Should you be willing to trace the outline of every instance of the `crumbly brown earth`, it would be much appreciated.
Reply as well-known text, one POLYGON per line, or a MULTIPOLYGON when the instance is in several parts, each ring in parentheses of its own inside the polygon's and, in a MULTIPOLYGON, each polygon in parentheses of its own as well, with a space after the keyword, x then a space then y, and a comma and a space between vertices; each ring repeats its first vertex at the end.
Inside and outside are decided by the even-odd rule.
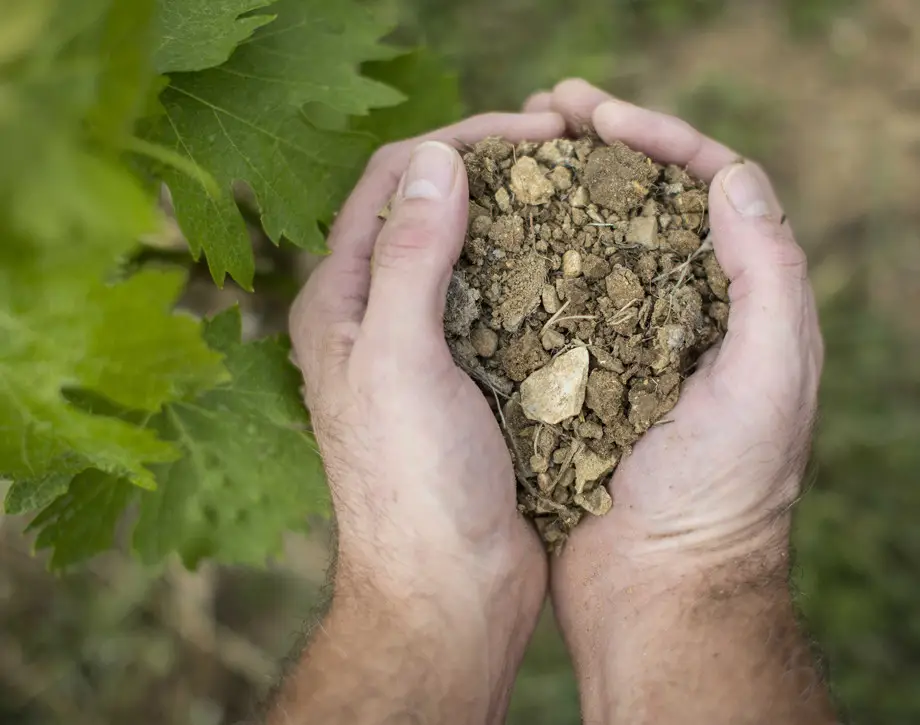
POLYGON ((677 402, 682 382, 700 356, 724 332, 728 314, 727 281, 708 243, 708 186, 675 166, 663 167, 620 143, 608 147, 591 138, 513 145, 495 137, 476 144, 464 156, 470 183, 469 231, 449 289, 444 328, 453 357, 487 393, 508 442, 517 475, 519 509, 532 519, 550 551, 559 552, 570 532, 586 514, 603 515, 614 505, 604 483, 643 433, 664 419, 677 402))

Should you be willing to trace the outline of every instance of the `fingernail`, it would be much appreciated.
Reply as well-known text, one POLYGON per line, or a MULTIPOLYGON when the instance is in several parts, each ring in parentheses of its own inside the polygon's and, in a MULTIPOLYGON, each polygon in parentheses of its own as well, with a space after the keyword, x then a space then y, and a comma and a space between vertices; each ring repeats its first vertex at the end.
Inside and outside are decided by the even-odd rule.
POLYGON ((451 148, 439 142, 429 141, 421 144, 413 151, 403 182, 402 198, 407 199, 420 199, 439 200, 447 197, 452 190, 456 176, 456 152, 451 148))
POLYGON ((768 201, 768 192, 759 176, 751 164, 743 163, 735 166, 725 177, 722 183, 723 190, 731 204, 740 215, 747 217, 764 217, 770 215, 770 205, 768 201))

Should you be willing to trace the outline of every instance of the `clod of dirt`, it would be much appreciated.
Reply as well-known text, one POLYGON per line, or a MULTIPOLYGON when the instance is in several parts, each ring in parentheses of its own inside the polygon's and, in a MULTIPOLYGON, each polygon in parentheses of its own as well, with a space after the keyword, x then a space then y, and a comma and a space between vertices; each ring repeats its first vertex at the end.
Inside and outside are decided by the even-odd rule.
POLYGON ((703 353, 724 333, 728 317, 728 281, 708 243, 708 187, 677 166, 662 166, 619 142, 607 147, 591 137, 514 145, 493 137, 471 147, 464 156, 470 183, 470 215, 467 239, 448 291, 444 329, 454 359, 486 392, 507 439, 517 475, 519 509, 532 519, 550 551, 558 552, 584 514, 604 515, 614 504, 604 482, 644 432, 664 419, 677 402, 682 381, 703 353))

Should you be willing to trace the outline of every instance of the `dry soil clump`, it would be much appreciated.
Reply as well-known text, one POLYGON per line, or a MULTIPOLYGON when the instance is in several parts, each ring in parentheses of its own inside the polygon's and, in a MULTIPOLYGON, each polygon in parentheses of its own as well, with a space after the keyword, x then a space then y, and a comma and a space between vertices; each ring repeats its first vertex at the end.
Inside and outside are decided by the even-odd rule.
POLYGON ((493 404, 514 460, 520 509, 533 519, 549 550, 559 552, 569 533, 585 514, 604 515, 613 503, 604 483, 643 432, 664 420, 677 401, 682 381, 702 354, 724 332, 728 314, 727 280, 708 244, 708 186, 675 166, 664 167, 618 142, 610 147, 590 138, 516 144, 492 137, 477 144, 464 154, 470 185, 469 231, 448 292, 445 331, 455 361, 477 381, 493 404))

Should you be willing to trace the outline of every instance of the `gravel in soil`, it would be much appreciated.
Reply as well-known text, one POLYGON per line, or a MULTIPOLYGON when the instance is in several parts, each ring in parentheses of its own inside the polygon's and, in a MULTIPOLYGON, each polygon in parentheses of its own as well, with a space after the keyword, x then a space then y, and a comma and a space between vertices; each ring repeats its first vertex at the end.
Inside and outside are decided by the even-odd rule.
POLYGON ((602 516, 614 505, 605 482, 644 432, 663 422, 678 400, 682 382, 702 353, 723 335, 728 315, 727 280, 708 243, 708 186, 677 166, 662 166, 619 142, 609 146, 587 137, 516 145, 491 137, 469 148, 464 156, 470 184, 469 230, 448 291, 444 328, 454 360, 478 383, 491 402, 515 463, 519 509, 532 520, 550 552, 559 552, 572 529, 587 515, 602 516))

